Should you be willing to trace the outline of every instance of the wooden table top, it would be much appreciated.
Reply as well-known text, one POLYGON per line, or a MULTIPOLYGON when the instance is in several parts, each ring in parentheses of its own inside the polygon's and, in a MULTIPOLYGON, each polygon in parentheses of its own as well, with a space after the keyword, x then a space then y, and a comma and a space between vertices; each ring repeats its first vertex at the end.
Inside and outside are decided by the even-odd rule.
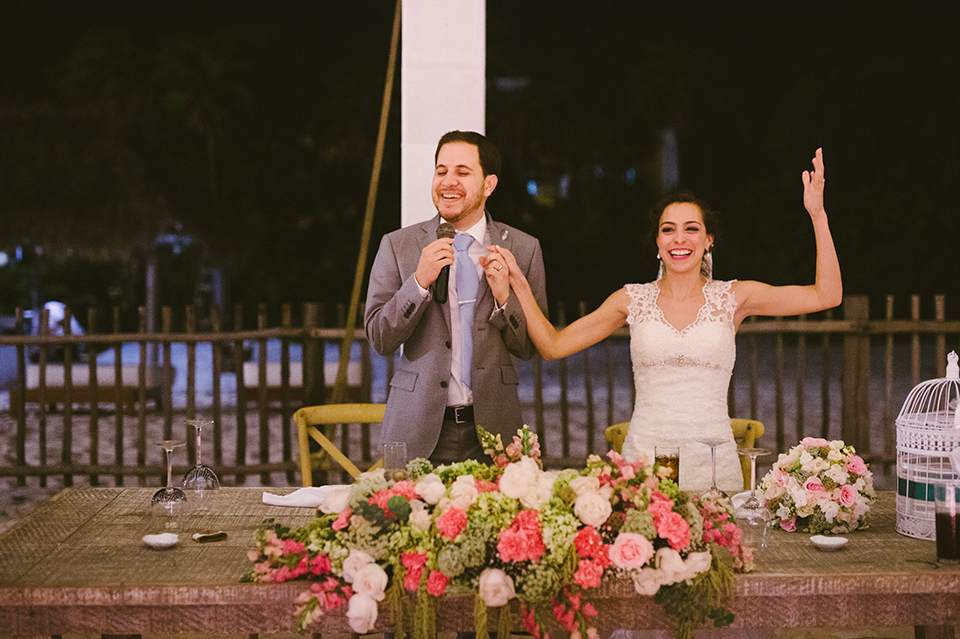
MULTIPOLYGON (((67 488, 0 536, 0 627, 17 636, 75 633, 140 634, 195 632, 210 634, 291 632, 295 597, 307 588, 305 581, 274 585, 240 584, 240 577, 252 567, 246 553, 254 547, 254 531, 268 517, 293 528, 313 520, 314 509, 263 505, 262 492, 289 493, 296 488, 222 488, 216 514, 183 516, 177 546, 155 551, 140 541, 143 535, 160 531, 148 510, 154 488, 67 488), (226 530, 227 540, 200 544, 189 538, 193 532, 226 530)), ((729 606, 736 616, 735 627, 914 625, 929 626, 928 637, 937 636, 939 628, 960 624, 960 567, 937 565, 934 542, 914 539, 895 533, 895 494, 882 493, 869 518, 870 528, 847 535, 848 545, 830 554, 815 549, 806 534, 773 531, 769 548, 758 552, 757 572, 736 577, 734 596, 729 606)), ((590 592, 589 598, 599 610, 599 628, 664 628, 668 622, 651 597, 638 597, 630 583, 616 582, 590 592)), ((438 628, 473 630, 473 601, 462 597, 439 607, 438 628)), ((342 610, 323 617, 314 631, 343 631, 347 626, 342 610)), ((382 613, 377 627, 387 628, 389 614, 382 613)))

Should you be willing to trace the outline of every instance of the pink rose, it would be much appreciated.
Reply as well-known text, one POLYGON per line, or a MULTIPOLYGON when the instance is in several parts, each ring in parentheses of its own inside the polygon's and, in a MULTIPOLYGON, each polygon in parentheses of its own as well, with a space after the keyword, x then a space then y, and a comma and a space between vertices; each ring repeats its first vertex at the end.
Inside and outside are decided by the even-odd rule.
POLYGON ((847 471, 858 475, 865 475, 868 469, 865 463, 861 457, 857 455, 850 455, 845 462, 845 467, 847 471))
POLYGON ((855 505, 859 497, 858 491, 852 485, 843 485, 840 489, 839 503, 845 507, 851 507, 855 505))
POLYGON ((620 533, 610 548, 609 555, 613 564, 621 568, 628 569, 635 568, 639 569, 647 563, 653 555, 654 551, 651 542, 641 535, 633 533, 620 533))
POLYGON ((796 531, 796 517, 794 516, 788 519, 784 519, 780 520, 780 525, 783 530, 787 532, 792 532, 796 531))
POLYGON ((803 487, 806 492, 816 495, 819 494, 824 494, 826 491, 821 481, 818 477, 810 476, 804 483, 803 487))
POLYGON ((812 447, 829 447, 830 443, 825 439, 819 438, 807 437, 801 440, 800 444, 807 448, 812 447))

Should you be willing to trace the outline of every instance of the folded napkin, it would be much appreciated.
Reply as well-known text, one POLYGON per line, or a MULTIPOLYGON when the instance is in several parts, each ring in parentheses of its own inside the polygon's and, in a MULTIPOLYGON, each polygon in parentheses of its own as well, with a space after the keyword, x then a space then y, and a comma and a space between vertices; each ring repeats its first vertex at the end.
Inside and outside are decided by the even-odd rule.
POLYGON ((267 492, 263 492, 262 499, 264 504, 283 506, 320 508, 324 513, 332 513, 339 512, 345 508, 351 485, 327 485, 316 487, 305 487, 285 495, 279 495, 267 492))
POLYGON ((750 495, 750 491, 744 491, 746 492, 737 493, 731 497, 731 503, 733 504, 734 512, 748 499, 750 495))

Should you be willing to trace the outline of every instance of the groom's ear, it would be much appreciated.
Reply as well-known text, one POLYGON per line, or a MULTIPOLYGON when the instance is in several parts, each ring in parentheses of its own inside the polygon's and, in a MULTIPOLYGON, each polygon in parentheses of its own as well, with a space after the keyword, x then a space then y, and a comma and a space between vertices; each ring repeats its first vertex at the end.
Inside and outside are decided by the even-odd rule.
POLYGON ((496 187, 498 183, 498 178, 496 174, 487 175, 484 181, 484 197, 489 197, 496 187))

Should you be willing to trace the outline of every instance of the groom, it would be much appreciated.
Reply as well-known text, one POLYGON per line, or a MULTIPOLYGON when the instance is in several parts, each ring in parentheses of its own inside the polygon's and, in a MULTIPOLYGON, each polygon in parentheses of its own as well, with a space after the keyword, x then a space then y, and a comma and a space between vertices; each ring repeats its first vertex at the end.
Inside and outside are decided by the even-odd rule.
POLYGON ((368 340, 379 354, 392 357, 399 349, 400 358, 390 383, 381 441, 406 441, 408 458, 427 457, 435 464, 447 464, 468 459, 486 460, 476 432, 477 424, 508 442, 522 425, 515 357, 529 359, 537 352, 527 334, 525 317, 515 296, 510 294, 508 270, 497 251, 500 245, 512 251, 533 289, 538 305, 546 312, 545 275, 539 242, 533 237, 489 217, 484 204, 497 185, 501 161, 497 148, 480 133, 453 131, 442 136, 436 149, 432 196, 438 215, 431 219, 384 235, 371 271, 364 320, 368 340), (442 222, 453 226, 439 229, 442 222))

